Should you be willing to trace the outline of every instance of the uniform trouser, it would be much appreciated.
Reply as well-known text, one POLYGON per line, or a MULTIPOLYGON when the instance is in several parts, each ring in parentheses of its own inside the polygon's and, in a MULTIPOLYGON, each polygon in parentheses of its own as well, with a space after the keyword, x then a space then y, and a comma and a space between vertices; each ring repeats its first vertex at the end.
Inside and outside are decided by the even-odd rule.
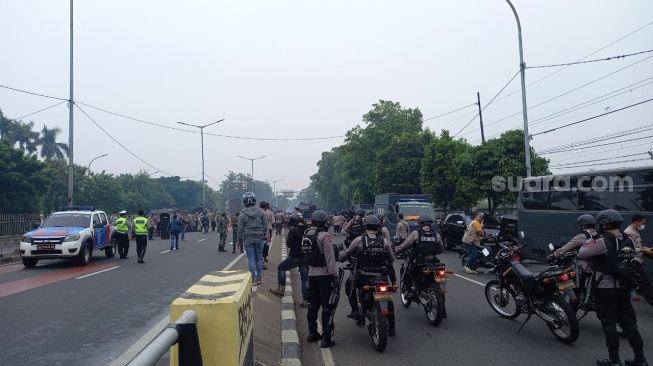
POLYGON ((155 229, 154 227, 149 227, 148 230, 148 238, 149 240, 153 240, 153 237, 155 229))
POLYGON ((146 251, 147 243, 147 235, 137 235, 135 236, 136 240, 137 250, 138 259, 141 260, 143 259, 146 251))
POLYGON ((226 244, 227 232, 225 231, 220 230, 218 231, 219 241, 219 250, 224 250, 226 244))
POLYGON ((610 289, 604 289, 600 288, 595 290, 595 304, 597 316, 600 321, 608 349, 611 355, 618 353, 619 345, 619 335, 616 326, 617 322, 621 327, 630 345, 633 349, 637 358, 642 355, 643 345, 643 341, 637 327, 636 315, 632 306, 630 290, 624 288, 610 289))
POLYGON ((309 277, 308 301, 309 305, 307 315, 308 326, 310 334, 318 334, 317 326, 318 312, 321 307, 323 337, 329 339, 333 329, 333 324, 330 324, 330 316, 332 311, 332 307, 329 303, 330 296, 333 290, 332 283, 333 276, 327 275, 321 276, 313 276, 309 277))
POLYGON ((641 264, 640 266, 636 267, 637 272, 641 275, 639 286, 637 291, 649 304, 649 305, 653 306, 653 285, 649 277, 641 264))
MULTIPOLYGON (((369 276, 362 275, 359 273, 348 277, 345 283, 345 288, 346 292, 352 312, 360 312, 358 304, 359 299, 356 297, 357 291, 353 291, 356 289, 362 287, 365 282, 369 279, 369 276), (356 286, 352 289, 352 284, 355 281, 356 286)), ((392 330, 395 326, 394 304, 391 300, 388 304, 388 309, 390 313, 387 315, 389 326, 392 330)), ((390 272, 394 273, 394 269, 390 272)), ((310 283, 309 285, 309 292, 310 290, 310 283)))
POLYGON ((118 251, 120 258, 124 258, 127 257, 129 249, 129 237, 127 233, 116 233, 116 238, 118 246, 118 251))

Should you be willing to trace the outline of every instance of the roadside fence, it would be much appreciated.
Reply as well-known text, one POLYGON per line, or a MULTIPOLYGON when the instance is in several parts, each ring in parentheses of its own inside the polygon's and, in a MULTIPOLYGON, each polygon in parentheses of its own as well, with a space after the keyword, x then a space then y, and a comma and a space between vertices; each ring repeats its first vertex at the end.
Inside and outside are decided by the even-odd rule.
POLYGON ((25 214, 0 214, 0 237, 12 235, 21 235, 31 230, 34 224, 41 224, 41 214, 27 213, 25 214))

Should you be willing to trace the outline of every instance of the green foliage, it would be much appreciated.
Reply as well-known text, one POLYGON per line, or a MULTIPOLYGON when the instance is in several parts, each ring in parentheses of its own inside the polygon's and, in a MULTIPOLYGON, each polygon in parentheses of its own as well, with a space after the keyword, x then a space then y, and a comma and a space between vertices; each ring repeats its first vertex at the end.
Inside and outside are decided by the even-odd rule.
POLYGON ((15 149, 5 142, 0 142, 0 212, 9 213, 35 212, 39 207, 41 202, 38 198, 41 192, 45 191, 49 180, 43 169, 43 163, 39 162, 34 156, 27 155, 21 150, 15 149))

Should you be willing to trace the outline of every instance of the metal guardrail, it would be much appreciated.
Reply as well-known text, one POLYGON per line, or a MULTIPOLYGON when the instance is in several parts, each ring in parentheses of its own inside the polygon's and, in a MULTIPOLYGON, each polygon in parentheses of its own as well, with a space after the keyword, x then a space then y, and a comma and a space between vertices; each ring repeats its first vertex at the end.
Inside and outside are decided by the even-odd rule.
POLYGON ((186 310, 182 314, 175 322, 169 326, 138 354, 132 361, 127 364, 130 366, 153 366, 160 360, 171 347, 177 344, 179 349, 178 356, 178 366, 202 366, 202 359, 197 327, 197 314, 191 310, 186 310))

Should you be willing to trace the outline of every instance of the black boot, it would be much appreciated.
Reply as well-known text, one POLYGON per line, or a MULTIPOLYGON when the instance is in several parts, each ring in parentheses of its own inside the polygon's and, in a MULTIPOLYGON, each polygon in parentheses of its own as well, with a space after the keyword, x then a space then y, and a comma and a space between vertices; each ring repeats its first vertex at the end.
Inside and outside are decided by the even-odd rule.
POLYGON ((327 348, 331 347, 335 345, 335 343, 331 338, 330 334, 326 334, 328 333, 326 331, 322 338, 320 345, 321 348, 327 348))
POLYGON ((322 340, 322 336, 317 330, 317 325, 316 323, 314 324, 309 324, 309 334, 307 338, 307 342, 310 343, 316 342, 320 340, 322 340))
POLYGON ((609 358, 607 359, 597 359, 597 363, 596 361, 597 366, 622 366, 622 364, 619 356, 618 349, 609 349, 609 358))

